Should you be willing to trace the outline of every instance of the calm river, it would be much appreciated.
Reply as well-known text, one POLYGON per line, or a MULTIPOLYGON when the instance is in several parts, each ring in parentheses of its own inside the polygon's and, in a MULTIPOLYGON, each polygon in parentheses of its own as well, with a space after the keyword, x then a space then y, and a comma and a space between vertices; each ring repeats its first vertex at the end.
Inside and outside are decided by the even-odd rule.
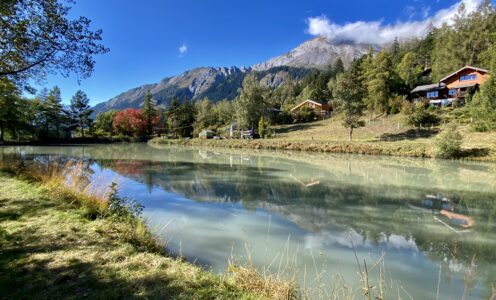
POLYGON ((265 152, 161 147, 142 144, 123 145, 62 146, 58 147, 0 147, 0 158, 15 152, 27 159, 39 160, 76 158, 84 160, 93 180, 106 185, 113 181, 118 182, 120 194, 134 198, 143 204, 149 224, 160 236, 170 250, 216 272, 225 272, 230 257, 243 261, 249 260, 259 268, 281 273, 296 274, 300 287, 305 287, 313 298, 327 297, 336 282, 344 280, 359 294, 359 263, 362 270, 367 263, 370 285, 378 286, 381 275, 389 298, 416 299, 488 299, 496 286, 496 164, 402 158, 279 152, 265 152))

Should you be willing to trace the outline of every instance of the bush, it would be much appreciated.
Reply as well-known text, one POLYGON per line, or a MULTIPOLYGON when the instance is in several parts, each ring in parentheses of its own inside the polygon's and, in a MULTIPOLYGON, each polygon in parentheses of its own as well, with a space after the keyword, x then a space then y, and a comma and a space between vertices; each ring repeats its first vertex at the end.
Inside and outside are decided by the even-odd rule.
POLYGON ((268 125, 264 118, 265 117, 261 117, 258 124, 258 128, 259 134, 261 138, 265 138, 267 136, 268 132, 268 125))
POLYGON ((296 123, 304 123, 314 121, 316 117, 314 110, 308 107, 304 107, 296 113, 295 118, 296 123))
POLYGON ((414 107, 415 107, 411 102, 407 100, 403 100, 401 104, 401 106, 400 110, 403 114, 407 116, 413 113, 414 111, 414 107))
POLYGON ((445 158, 454 158, 459 157, 461 153, 462 135, 458 132, 455 124, 449 124, 435 140, 435 147, 436 147, 435 151, 436 157, 445 158))
POLYGON ((110 186, 110 191, 108 197, 108 207, 107 214, 109 217, 113 217, 119 219, 134 218, 138 219, 141 215, 144 207, 133 199, 130 199, 126 197, 122 197, 118 196, 117 185, 114 181, 110 186))
POLYGON ((413 111, 408 115, 407 116, 407 124, 418 127, 418 126, 427 125, 435 125, 439 123, 439 119, 435 113, 433 111, 426 109, 425 104, 421 102, 417 102, 413 108, 413 111))
POLYGON ((397 114, 400 110, 400 108, 405 100, 400 96, 396 96, 390 99, 389 100, 389 108, 388 113, 391 114, 397 114))
POLYGON ((291 124, 293 121, 293 114, 287 111, 281 111, 281 112, 275 115, 276 116, 271 116, 271 120, 270 120, 272 124, 279 125, 291 124))

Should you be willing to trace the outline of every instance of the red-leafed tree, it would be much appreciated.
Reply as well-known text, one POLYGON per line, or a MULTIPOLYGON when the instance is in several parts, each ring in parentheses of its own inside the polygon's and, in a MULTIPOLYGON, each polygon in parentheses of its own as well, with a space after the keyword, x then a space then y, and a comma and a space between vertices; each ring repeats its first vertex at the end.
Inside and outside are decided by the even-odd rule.
MULTIPOLYGON (((145 115, 141 109, 126 109, 116 113, 112 124, 114 132, 118 134, 123 134, 129 136, 145 136, 147 132, 149 124, 146 119, 145 115)), ((160 121, 160 116, 155 116, 157 117, 153 117, 151 125, 154 129, 160 121)))

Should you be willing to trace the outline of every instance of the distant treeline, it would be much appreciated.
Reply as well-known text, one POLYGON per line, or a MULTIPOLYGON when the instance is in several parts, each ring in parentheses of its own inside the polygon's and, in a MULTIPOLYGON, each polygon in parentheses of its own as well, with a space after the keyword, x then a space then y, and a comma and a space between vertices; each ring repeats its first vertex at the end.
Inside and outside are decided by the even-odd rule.
MULTIPOLYGON (((316 117, 311 109, 304 109, 295 114, 290 113, 291 108, 305 99, 311 99, 329 102, 334 111, 343 116, 343 126, 350 128, 350 140, 353 129, 365 125, 360 119, 366 111, 378 114, 393 114, 401 112, 409 116, 411 126, 434 121, 424 102, 414 106, 409 99, 411 89, 420 84, 435 82, 444 76, 466 65, 470 65, 496 71, 496 11, 489 1, 485 1, 476 11, 467 14, 462 4, 452 24, 436 28, 432 26, 424 38, 414 38, 407 41, 396 41, 378 52, 371 47, 369 53, 353 61, 350 66, 345 66, 340 58, 322 70, 310 70, 304 71, 288 68, 282 84, 273 88, 263 82, 265 72, 253 72, 243 77, 242 86, 237 92, 228 87, 218 86, 209 92, 223 94, 228 90, 230 96, 237 94, 234 100, 210 101, 208 97, 196 102, 176 96, 167 108, 157 107, 149 92, 145 97, 143 108, 101 113, 92 121, 88 97, 80 90, 72 97, 70 107, 63 107, 59 88, 43 89, 32 99, 26 99, 22 94, 24 81, 13 76, 0 76, 0 140, 48 140, 84 136, 103 137, 126 136, 139 138, 148 137, 154 134, 167 134, 171 136, 189 137, 205 129, 216 130, 225 129, 234 122, 241 129, 265 129, 268 124, 279 124, 310 121, 316 117)), ((484 131, 496 129, 496 81, 493 75, 477 90, 472 90, 465 99, 465 115, 470 118, 475 130, 484 131)))

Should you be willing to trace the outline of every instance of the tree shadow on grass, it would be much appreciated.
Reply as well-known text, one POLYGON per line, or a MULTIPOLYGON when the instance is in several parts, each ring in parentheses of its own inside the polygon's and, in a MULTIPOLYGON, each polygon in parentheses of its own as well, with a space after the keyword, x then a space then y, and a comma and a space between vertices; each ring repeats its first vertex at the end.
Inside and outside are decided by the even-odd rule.
POLYGON ((438 134, 439 133, 439 129, 409 129, 409 130, 399 133, 385 133, 379 136, 377 141, 396 141, 409 140, 413 140, 421 138, 429 138, 434 136, 438 134))
POLYGON ((460 158, 475 157, 485 157, 489 155, 490 151, 490 149, 488 148, 471 148, 469 149, 463 149, 461 152, 459 156, 460 158))
POLYGON ((4 226, 0 227, 0 299, 78 299, 82 298, 95 299, 166 299, 174 298, 195 299, 212 299, 221 294, 225 294, 226 298, 237 298, 237 292, 223 287, 221 282, 213 276, 201 275, 189 272, 187 268, 165 257, 156 256, 155 252, 137 250, 130 242, 123 242, 110 223, 102 223, 104 233, 86 226, 90 220, 70 219, 79 215, 70 213, 70 205, 54 203, 47 200, 47 204, 39 199, 3 200, 0 204, 10 204, 9 208, 0 206, 3 217, 0 222, 4 226), (49 224, 37 218, 51 214, 50 218, 57 218, 57 225, 49 224), (25 207, 16 214, 12 211, 23 202, 25 207))
POLYGON ((279 128, 274 131, 279 134, 284 133, 288 133, 296 131, 305 130, 320 126, 323 126, 320 124, 318 124, 314 122, 309 122, 311 123, 301 123, 297 124, 287 125, 285 127, 279 128))
POLYGON ((16 220, 22 216, 29 216, 35 213, 39 214, 43 210, 52 208, 57 206, 56 204, 48 202, 41 202, 35 199, 23 200, 16 200, 0 199, 0 206, 3 206, 3 208, 0 212, 0 222, 5 221, 12 221, 16 220), (27 200, 30 202, 30 205, 25 205, 27 200))

